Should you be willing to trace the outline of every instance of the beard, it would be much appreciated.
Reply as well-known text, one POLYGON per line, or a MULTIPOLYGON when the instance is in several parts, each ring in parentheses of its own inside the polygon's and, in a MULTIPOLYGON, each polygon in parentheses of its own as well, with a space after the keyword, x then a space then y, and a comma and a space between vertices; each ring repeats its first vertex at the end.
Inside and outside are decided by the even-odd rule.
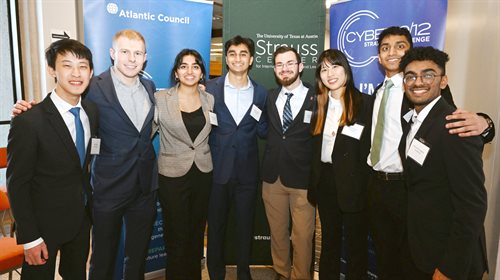
POLYGON ((277 76, 276 75, 276 80, 277 80, 279 84, 285 87, 287 87, 292 84, 297 80, 299 76, 299 72, 297 71, 293 76, 282 79, 277 76))

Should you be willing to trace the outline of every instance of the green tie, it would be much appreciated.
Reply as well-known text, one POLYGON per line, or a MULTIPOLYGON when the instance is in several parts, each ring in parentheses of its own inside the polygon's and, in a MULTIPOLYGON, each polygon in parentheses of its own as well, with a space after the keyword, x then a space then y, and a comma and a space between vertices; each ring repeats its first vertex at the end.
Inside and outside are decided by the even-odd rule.
POLYGON ((377 117, 377 123, 375 127, 374 135, 373 140, 371 152, 371 159, 372 167, 376 165, 379 161, 383 138, 384 124, 385 118, 385 114, 387 102, 390 90, 394 85, 392 81, 389 79, 385 82, 385 86, 377 117))

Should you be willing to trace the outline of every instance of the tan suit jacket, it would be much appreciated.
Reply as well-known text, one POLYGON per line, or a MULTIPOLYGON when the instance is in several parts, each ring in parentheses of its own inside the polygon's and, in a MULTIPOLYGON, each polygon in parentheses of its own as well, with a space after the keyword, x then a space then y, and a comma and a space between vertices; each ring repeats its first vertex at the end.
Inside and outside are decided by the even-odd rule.
POLYGON ((173 87, 166 90, 162 90, 155 93, 156 104, 155 121, 155 127, 159 129, 160 137, 160 153, 158 159, 159 173, 164 176, 171 177, 179 177, 185 175, 189 170, 194 162, 200 171, 205 172, 210 172, 213 168, 210 150, 208 143, 209 135, 211 131, 211 126, 209 116, 209 112, 213 111, 214 101, 213 96, 203 91, 199 90, 202 108, 206 121, 205 125, 193 142, 184 124, 179 106, 179 97, 177 91, 177 87, 173 87))

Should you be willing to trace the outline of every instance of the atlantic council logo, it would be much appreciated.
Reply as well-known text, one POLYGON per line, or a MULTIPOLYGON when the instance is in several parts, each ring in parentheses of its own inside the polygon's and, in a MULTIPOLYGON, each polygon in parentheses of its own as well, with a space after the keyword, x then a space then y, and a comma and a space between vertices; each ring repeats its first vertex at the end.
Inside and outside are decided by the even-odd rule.
POLYGON ((108 3, 106 7, 108 13, 113 14, 114 14, 118 13, 119 9, 117 4, 115 3, 108 3))
POLYGON ((378 20, 379 16, 371 10, 360 10, 350 15, 341 25, 337 38, 337 43, 338 49, 342 51, 347 57, 349 62, 352 67, 365 67, 377 59, 377 52, 373 52, 373 47, 377 47, 377 40, 378 36, 383 29, 366 29, 366 26, 377 26, 374 22, 378 20))

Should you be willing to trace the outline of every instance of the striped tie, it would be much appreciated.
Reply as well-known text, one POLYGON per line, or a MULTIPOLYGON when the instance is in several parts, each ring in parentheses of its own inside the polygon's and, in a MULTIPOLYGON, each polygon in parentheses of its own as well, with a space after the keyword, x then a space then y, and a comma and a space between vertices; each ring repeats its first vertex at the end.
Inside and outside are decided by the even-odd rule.
POLYGON ((290 104, 290 100, 293 95, 293 93, 285 93, 285 94, 287 97, 283 112, 283 132, 284 134, 291 124, 293 120, 291 108, 290 104))

